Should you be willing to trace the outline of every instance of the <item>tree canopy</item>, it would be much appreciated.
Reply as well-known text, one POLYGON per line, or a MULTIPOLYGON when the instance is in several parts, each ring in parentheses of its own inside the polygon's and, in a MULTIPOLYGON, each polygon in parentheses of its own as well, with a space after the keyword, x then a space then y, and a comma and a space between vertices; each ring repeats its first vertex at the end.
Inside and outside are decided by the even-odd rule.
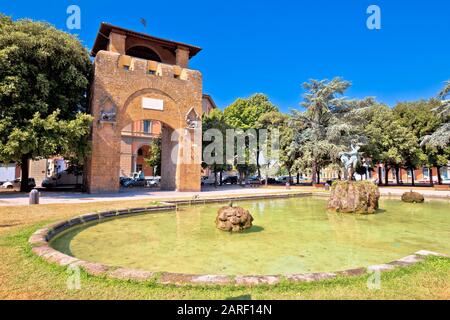
POLYGON ((76 37, 56 29, 48 23, 26 20, 14 21, 7 16, 0 16, 0 162, 18 161, 22 166, 22 192, 26 189, 28 177, 28 160, 42 158, 57 154, 81 163, 88 149, 87 140, 91 118, 86 114, 88 101, 88 88, 92 70, 92 66, 88 52, 76 37))

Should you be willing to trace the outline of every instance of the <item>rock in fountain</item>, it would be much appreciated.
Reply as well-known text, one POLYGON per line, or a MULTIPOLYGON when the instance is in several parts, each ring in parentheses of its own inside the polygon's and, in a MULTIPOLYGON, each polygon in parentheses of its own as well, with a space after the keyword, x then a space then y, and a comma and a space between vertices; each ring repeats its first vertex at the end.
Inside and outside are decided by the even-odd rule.
POLYGON ((221 230, 225 231, 234 232, 241 232, 252 227, 253 218, 249 212, 249 211, 244 209, 240 207, 234 207, 231 202, 229 206, 219 209, 218 214, 216 218, 216 227, 221 230))
POLYGON ((423 195, 417 192, 413 192, 412 190, 409 192, 407 192, 402 195, 402 201, 408 203, 423 203, 424 201, 425 200, 423 195))
POLYGON ((334 183, 331 189, 331 194, 328 203, 328 209, 338 212, 347 213, 372 214, 378 209, 378 201, 380 197, 378 186, 369 181, 339 181, 334 183))

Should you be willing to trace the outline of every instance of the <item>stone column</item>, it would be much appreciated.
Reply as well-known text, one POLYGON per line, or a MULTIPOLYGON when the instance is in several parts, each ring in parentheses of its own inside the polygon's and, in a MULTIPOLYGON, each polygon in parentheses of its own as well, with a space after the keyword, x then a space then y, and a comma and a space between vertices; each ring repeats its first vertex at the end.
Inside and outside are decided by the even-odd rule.
POLYGON ((178 150, 178 158, 176 184, 177 182, 177 191, 186 192, 197 192, 201 190, 201 163, 202 143, 201 139, 202 131, 201 127, 194 129, 184 129, 184 134, 179 137, 179 143, 181 147, 178 150))
POLYGON ((176 50, 176 65, 177 65, 183 68, 187 68, 188 67, 189 57, 189 48, 179 47, 176 50))
POLYGON ((108 52, 109 51, 116 52, 121 54, 124 55, 125 53, 125 48, 126 36, 112 31, 109 36, 108 52))
POLYGON ((173 132, 173 129, 166 125, 162 123, 161 142, 161 189, 171 191, 176 190, 176 179, 177 163, 173 161, 172 156, 173 151, 175 155, 178 153, 178 145, 177 141, 171 141, 171 137, 173 132))

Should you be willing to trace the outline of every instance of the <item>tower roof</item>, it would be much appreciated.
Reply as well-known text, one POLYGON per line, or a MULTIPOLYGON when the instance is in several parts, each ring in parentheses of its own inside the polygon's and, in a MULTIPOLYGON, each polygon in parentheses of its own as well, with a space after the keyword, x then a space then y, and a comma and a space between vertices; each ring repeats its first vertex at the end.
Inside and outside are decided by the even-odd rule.
POLYGON ((195 46, 184 43, 156 37, 147 34, 134 31, 117 26, 112 25, 108 23, 102 22, 101 24, 91 52, 92 57, 96 55, 98 51, 107 49, 109 38, 110 33, 113 32, 125 35, 130 38, 137 38, 141 39, 150 43, 159 45, 174 52, 177 48, 181 47, 189 49, 189 58, 191 58, 203 49, 199 47, 195 46))

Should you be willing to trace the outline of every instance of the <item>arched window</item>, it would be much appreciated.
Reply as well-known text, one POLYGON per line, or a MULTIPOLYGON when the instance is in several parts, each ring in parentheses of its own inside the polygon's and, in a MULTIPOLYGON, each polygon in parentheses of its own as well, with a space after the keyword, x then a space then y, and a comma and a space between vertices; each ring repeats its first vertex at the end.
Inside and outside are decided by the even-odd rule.
POLYGON ((126 51, 126 55, 143 59, 147 60, 158 61, 156 62, 161 62, 161 60, 159 56, 156 52, 149 48, 142 46, 135 46, 130 48, 126 51))

